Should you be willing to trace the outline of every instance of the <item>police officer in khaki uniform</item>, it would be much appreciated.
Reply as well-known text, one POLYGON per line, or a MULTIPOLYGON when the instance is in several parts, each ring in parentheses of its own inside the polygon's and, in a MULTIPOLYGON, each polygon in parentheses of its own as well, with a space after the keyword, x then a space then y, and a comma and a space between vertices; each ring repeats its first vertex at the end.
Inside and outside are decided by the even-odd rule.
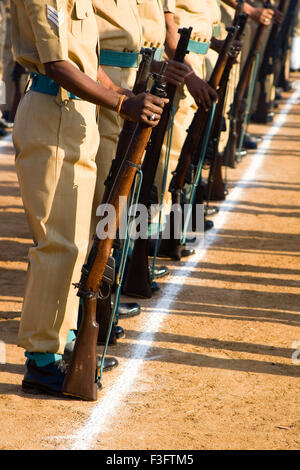
MULTIPOLYGON (((170 156, 169 170, 167 180, 167 189, 170 182, 172 173, 176 167, 182 146, 186 136, 186 132, 191 122, 197 107, 201 103, 207 110, 211 104, 211 97, 217 98, 215 91, 205 82, 206 76, 206 68, 205 57, 211 44, 211 40, 213 32, 213 21, 206 1, 200 2, 196 0, 180 1, 182 0, 165 0, 164 5, 167 29, 166 46, 166 52, 168 57, 172 58, 174 54, 178 40, 178 28, 185 27, 193 27, 191 39, 189 46, 190 52, 186 58, 186 63, 190 67, 190 71, 185 80, 185 85, 178 89, 175 103, 176 111, 174 122, 172 144, 170 156)), ((171 194, 166 190, 164 201, 164 208, 170 207, 171 202, 171 194)), ((189 255, 189 250, 183 252, 189 255)), ((163 171, 160 167, 160 175, 163 171)))
MULTIPOLYGON (((160 0, 94 0, 94 4, 101 48, 100 53, 100 61, 101 69, 105 74, 99 77, 102 81, 108 79, 130 96, 130 91, 133 87, 138 66, 141 47, 157 47, 154 66, 152 71, 160 72, 165 32, 165 24, 163 8, 160 0), (155 37, 155 41, 148 39, 155 37)), ((104 192, 104 183, 110 169, 112 160, 115 157, 119 136, 123 126, 123 119, 112 110, 102 108, 99 121, 100 143, 96 158, 97 167, 102 170, 98 173, 92 213, 91 235, 95 233, 97 221, 96 214, 97 207, 101 204, 104 192)), ((170 81, 175 80, 175 84, 183 80, 184 75, 189 71, 185 65, 170 61, 165 74, 170 81)), ((141 310, 137 303, 125 303, 119 305, 119 315, 123 317, 135 315, 141 310)), ((120 325, 115 332, 118 338, 124 333, 120 325)))
MULTIPOLYGON (((116 86, 126 89, 125 93, 132 89, 136 76, 138 61, 142 40, 142 31, 136 4, 136 0, 93 0, 101 48, 100 53, 100 62, 102 73, 99 79, 103 81, 108 77, 116 86)), ((108 175, 112 161, 115 156, 119 136, 124 122, 120 115, 107 108, 101 108, 99 123, 100 143, 96 157, 96 162, 98 170, 93 206, 90 237, 94 235, 98 220, 96 216, 97 208, 102 201, 105 187, 104 182, 108 175)), ((140 312, 140 304, 133 303, 119 304, 119 315, 125 317, 136 315, 140 312)), ((117 338, 124 335, 123 328, 114 326, 114 333, 117 338)))
POLYGON ((19 333, 18 344, 26 350, 27 368, 23 382, 23 390, 33 393, 43 392, 60 395, 65 372, 62 356, 70 331, 77 329, 78 300, 72 283, 77 282, 87 253, 92 203, 96 176, 95 158, 99 143, 99 135, 96 120, 96 105, 101 105, 120 112, 124 118, 143 121, 155 125, 159 120, 164 101, 151 95, 142 94, 133 98, 127 98, 111 87, 107 88, 96 82, 98 65, 97 49, 98 32, 91 0, 81 0, 65 2, 58 0, 12 0, 12 43, 16 60, 33 73, 30 89, 22 99, 18 109, 13 136, 16 152, 16 164, 23 202, 35 245, 29 252, 29 270, 19 333), (155 121, 148 120, 155 113, 155 121))
MULTIPOLYGON (((164 52, 164 46, 166 39, 166 24, 164 10, 164 2, 161 0, 137 0, 138 8, 139 13, 143 29, 143 45, 146 47, 153 47, 157 48, 157 59, 161 61, 162 57, 168 60, 168 67, 166 73, 170 72, 168 70, 172 63, 172 61, 164 52)), ((161 155, 154 182, 157 188, 158 200, 160 203, 162 185, 163 183, 165 156, 165 145, 163 145, 161 155)), ((148 229, 151 236, 158 233, 159 212, 152 219, 148 229)), ((168 207, 163 212, 163 216, 161 224, 163 227, 164 223, 164 219, 168 212, 168 207)), ((158 62, 155 71, 159 72, 161 62, 158 62)), ((186 66, 185 73, 190 73, 190 68, 186 66)), ((179 88, 183 86, 183 80, 182 83, 176 82, 179 88)))
MULTIPOLYGON (((233 102, 235 89, 238 83, 240 70, 240 54, 237 59, 237 63, 233 65, 229 78, 227 86, 226 95, 224 106, 224 111, 223 115, 225 119, 226 126, 225 130, 221 133, 219 145, 219 151, 223 152, 228 140, 230 124, 229 123, 229 116, 230 106, 233 102)), ((221 38, 224 39, 227 34, 226 28, 232 26, 233 21, 235 14, 235 9, 221 1, 220 7, 221 13, 221 38)))
MULTIPOLYGON (((94 5, 101 48, 100 53, 100 60, 101 68, 114 84, 121 88, 132 89, 135 79, 138 65, 139 53, 142 43, 142 30, 136 4, 136 0, 94 0, 94 5)), ((98 175, 95 196, 94 213, 101 202, 104 192, 104 182, 109 172, 112 160, 115 156, 119 135, 122 129, 123 121, 121 117, 111 110, 102 108, 101 111, 101 118, 99 119, 100 145, 97 153, 96 162, 101 171, 98 175)), ((95 232, 95 220, 92 224, 95 232)))
MULTIPOLYGON (((246 2, 244 5, 244 12, 250 16, 253 21, 248 21, 245 30, 245 37, 243 41, 244 44, 241 56, 241 70, 244 65, 248 55, 258 24, 264 24, 266 27, 259 49, 260 59, 260 64, 261 64, 265 47, 269 36, 272 20, 280 22, 282 21, 282 14, 277 9, 275 5, 269 8, 264 8, 264 1, 257 0, 254 2, 246 2)), ((252 105, 252 110, 256 109, 259 92, 259 84, 257 83, 252 105)), ((223 2, 235 8, 237 4, 236 0, 223 0, 223 2)), ((270 94, 272 86, 271 83, 268 88, 270 94)), ((272 117, 270 113, 270 120, 272 117)))

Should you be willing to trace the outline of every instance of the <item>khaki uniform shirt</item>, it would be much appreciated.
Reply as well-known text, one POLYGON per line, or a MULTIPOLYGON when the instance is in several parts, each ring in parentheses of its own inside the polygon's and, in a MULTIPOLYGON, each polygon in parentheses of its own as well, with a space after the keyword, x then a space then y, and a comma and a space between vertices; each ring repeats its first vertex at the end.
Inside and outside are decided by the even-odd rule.
POLYGON ((136 0, 93 0, 93 1, 101 44, 101 49, 112 50, 122 52, 139 52, 142 45, 142 37, 143 33, 138 11, 136 0))
POLYGON ((98 59, 97 54, 98 32, 95 17, 91 0, 70 0, 66 1, 60 0, 11 0, 12 44, 15 59, 30 71, 45 74, 44 63, 62 60, 68 61, 95 80, 97 76, 98 59))
MULTIPOLYGON (((205 43, 209 43, 213 34, 213 20, 206 0, 164 0, 164 6, 165 12, 169 12, 174 14, 174 19, 179 28, 187 27, 193 27, 191 39, 197 41, 205 43)), ((188 58, 195 72, 200 78, 205 79, 206 75, 205 55, 190 52, 188 58)))
POLYGON ((166 34, 166 28, 165 24, 163 2, 160 0, 136 0, 138 6, 138 10, 142 24, 143 28, 143 47, 151 47, 162 48, 164 45, 166 34))
POLYGON ((193 27, 191 39, 200 41, 201 42, 209 42, 212 36, 212 28, 213 20, 211 14, 211 12, 206 0, 201 1, 199 0, 164 0, 164 8, 165 12, 173 13, 175 21, 179 28, 186 27, 193 27))

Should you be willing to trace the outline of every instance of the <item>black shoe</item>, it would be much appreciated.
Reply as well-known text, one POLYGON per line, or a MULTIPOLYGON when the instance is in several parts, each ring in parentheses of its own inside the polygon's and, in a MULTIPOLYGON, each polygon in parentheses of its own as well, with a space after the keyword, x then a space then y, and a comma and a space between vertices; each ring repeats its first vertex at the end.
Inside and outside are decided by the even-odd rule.
POLYGON ((103 372, 107 372, 110 371, 118 366, 119 363, 118 362, 116 358, 112 357, 105 357, 104 361, 103 372))
POLYGON ((8 135, 8 133, 4 128, 0 128, 0 137, 4 137, 8 135))
MULTIPOLYGON (((169 269, 165 266, 157 266, 154 271, 154 279, 158 279, 163 278, 169 275, 170 273, 169 269)), ((152 269, 150 268, 151 269, 151 273, 152 273, 152 269)))
POLYGON ((122 327, 118 325, 116 326, 114 325, 113 327, 114 333, 116 337, 116 339, 119 339, 125 336, 125 332, 123 328, 122 327))
POLYGON ((235 157, 235 161, 239 163, 240 161, 241 163, 242 158, 246 156, 248 152, 247 151, 246 149, 242 149, 242 150, 236 152, 235 157))
MULTIPOLYGON (((117 340, 125 336, 125 332, 123 328, 121 326, 117 325, 113 325, 110 335, 108 343, 108 345, 115 345, 117 344, 117 340)), ((98 334, 97 345, 104 345, 106 342, 106 335, 107 333, 103 334, 98 334)), ((101 327, 100 325, 99 331, 101 332, 101 327)))
POLYGON ((197 239, 197 237, 192 237, 194 238, 186 238, 186 244, 190 245, 196 243, 197 239))
POLYGON ((157 283, 153 281, 151 284, 151 289, 152 293, 156 293, 156 292, 160 291, 160 288, 157 283))
POLYGON ((218 213, 219 212, 219 208, 216 206, 207 206, 209 207, 205 207, 204 212, 205 216, 212 216, 218 213))
MULTIPOLYGON (((70 362, 75 345, 76 339, 74 339, 74 340, 66 344, 64 351, 63 358, 62 358, 67 367, 70 362)), ((118 362, 116 358, 112 357, 105 357, 103 369, 103 372, 109 371, 118 366, 118 362)), ((97 355, 97 361, 98 367, 100 367, 101 361, 101 357, 97 355)))
POLYGON ((195 249, 190 248, 186 248, 184 244, 181 250, 181 256, 182 258, 194 255, 195 253, 195 249))
MULTIPOLYGON (((32 394, 43 394, 60 397, 66 397, 62 392, 64 380, 67 372, 68 364, 62 359, 61 359, 46 366, 40 367, 37 366, 34 360, 29 360, 26 365, 26 371, 22 383, 22 389, 25 393, 32 394)), ((112 357, 105 357, 104 363, 103 372, 109 371, 118 366, 118 360, 112 357)), ((100 367, 101 358, 97 356, 98 367, 100 367)), ((101 383, 98 381, 98 390, 101 390, 101 383)))
POLYGON ((204 230, 205 232, 213 228, 214 226, 214 225, 213 221, 207 220, 205 220, 204 223, 204 230))
POLYGON ((119 317, 126 318, 132 317, 140 314, 141 310, 141 308, 139 304, 137 303, 121 303, 119 304, 118 313, 119 317))
POLYGON ((251 136, 247 135, 246 135, 243 142, 243 148, 244 148, 248 150, 253 150, 257 149, 258 146, 256 141, 251 136))
POLYGON ((293 87, 292 84, 292 82, 288 80, 285 80, 284 85, 283 83, 283 88, 285 92, 291 91, 293 87))
POLYGON ((38 367, 33 359, 26 362, 26 371, 22 383, 22 389, 25 393, 36 394, 44 394, 62 397, 62 389, 67 369, 67 363, 62 359, 43 367, 38 367))
POLYGON ((275 113, 270 111, 263 115, 262 116, 258 113, 253 114, 251 117, 251 121, 254 123, 260 124, 264 124, 272 122, 275 114, 273 114, 275 113))
POLYGON ((260 136, 254 135, 247 132, 245 135, 245 139, 246 139, 258 144, 259 142, 260 144, 263 140, 264 139, 260 136))

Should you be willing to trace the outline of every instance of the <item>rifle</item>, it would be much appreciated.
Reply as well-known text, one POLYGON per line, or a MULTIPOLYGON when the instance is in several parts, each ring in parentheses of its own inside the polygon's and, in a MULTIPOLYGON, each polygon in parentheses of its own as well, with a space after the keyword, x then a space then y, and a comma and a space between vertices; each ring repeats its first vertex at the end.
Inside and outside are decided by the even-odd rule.
MULTIPOLYGON (((165 136, 170 120, 177 86, 167 84, 167 95, 169 102, 164 109, 159 125, 153 130, 151 138, 147 148, 142 167, 142 171, 144 176, 142 186, 140 192, 139 202, 149 209, 151 204, 151 194, 165 136)), ((136 238, 128 269, 128 272, 123 291, 127 295, 131 295, 146 298, 152 298, 151 282, 149 270, 148 256, 149 250, 149 238, 136 238)), ((179 30, 180 36, 174 56, 174 60, 178 62, 184 62, 188 49, 192 28, 184 28, 179 30)))
MULTIPOLYGON (((112 162, 108 176, 105 182, 106 187, 102 203, 105 203, 122 163, 134 132, 137 125, 136 122, 125 120, 120 134, 115 158, 112 162)), ((147 48, 142 48, 140 52, 142 57, 142 59, 137 74, 134 86, 132 90, 133 94, 137 95, 146 91, 150 74, 151 67, 155 52, 155 48, 151 49, 147 48)))
MULTIPOLYGON (((262 123, 268 123, 268 114, 270 106, 268 99, 266 87, 266 83, 269 77, 274 74, 274 67, 273 52, 274 46, 278 33, 280 25, 277 23, 273 23, 269 37, 266 46, 262 63, 260 69, 259 73, 258 80, 260 84, 260 92, 259 96, 256 110, 254 114, 255 122, 262 123)), ((286 0, 281 0, 277 9, 281 12, 283 12, 286 0)))
MULTIPOLYGON (((113 244, 114 237, 99 239, 96 235, 88 259, 87 264, 83 266, 80 282, 76 286, 78 290, 78 295, 83 299, 83 317, 77 337, 71 361, 67 371, 63 386, 63 394, 89 401, 97 401, 97 390, 101 386, 99 378, 99 368, 97 362, 97 341, 99 325, 96 321, 96 311, 97 297, 101 296, 104 273, 108 262, 113 244)), ((145 148, 150 137, 152 128, 144 123, 139 123, 136 128, 122 164, 107 199, 107 206, 113 207, 116 215, 115 228, 117 228, 124 208, 120 206, 120 198, 128 198, 136 173, 141 163, 145 148)), ((154 84, 151 90, 152 94, 161 97, 165 97, 166 82, 162 76, 154 75, 154 84)))
POLYGON ((288 79, 289 73, 289 64, 287 58, 289 52, 290 46, 290 39, 292 24, 293 26, 294 17, 298 0, 291 0, 288 6, 285 18, 282 24, 274 46, 273 53, 273 58, 275 65, 275 87, 282 87, 284 91, 289 91, 289 83, 288 79))
MULTIPOLYGON (((265 26, 263 24, 259 24, 243 69, 235 92, 233 104, 231 105, 230 116, 230 128, 229 135, 226 147, 224 151, 224 165, 235 169, 236 155, 238 144, 239 131, 244 120, 244 115, 246 107, 246 93, 254 61, 258 52, 264 31, 265 26)), ((269 6, 269 2, 265 2, 265 7, 269 6)))
MULTIPOLYGON (((198 166, 200 156, 202 152, 202 139, 207 131, 207 126, 212 114, 207 112, 201 104, 195 113, 182 148, 176 168, 173 174, 169 189, 172 195, 172 203, 173 207, 179 207, 181 203, 181 198, 183 191, 190 169, 198 166)), ((175 260, 180 260, 182 247, 180 237, 177 236, 182 232, 179 226, 180 218, 174 211, 171 211, 166 229, 167 236, 163 236, 160 247, 161 253, 175 260)), ((236 33, 236 28, 229 28, 227 36, 209 81, 208 84, 216 90, 219 85, 226 66, 231 45, 236 33)))
MULTIPOLYGON (((219 86, 218 95, 218 101, 216 109, 215 117, 211 132, 206 158, 210 163, 210 169, 209 173, 206 197, 208 206, 210 199, 219 200, 225 200, 225 185, 222 178, 222 168, 223 160, 218 151, 219 140, 223 127, 223 116, 227 87, 231 71, 233 66, 236 61, 237 55, 233 52, 232 56, 228 60, 219 86)), ((242 38, 248 17, 248 16, 242 13, 243 11, 244 0, 242 0, 238 4, 233 22, 233 26, 237 26, 238 30, 235 39, 239 42, 242 38)), ((203 186, 199 185, 195 199, 195 204, 202 204, 205 197, 203 186)))
MULTIPOLYGON (((116 152, 116 156, 112 163, 108 176, 105 182, 106 187, 102 201, 102 205, 106 203, 111 190, 119 172, 137 124, 135 122, 126 120, 123 125, 120 135, 116 152)), ((107 289, 107 294, 97 299, 97 311, 96 318, 98 323, 101 323, 98 336, 98 344, 106 343, 107 337, 109 331, 109 344, 116 344, 116 337, 110 330, 111 319, 114 314, 111 304, 111 287, 107 289)), ((150 74, 151 66, 154 57, 155 49, 142 48, 141 51, 142 58, 136 78, 134 86, 132 91, 135 95, 146 91, 150 74)), ((115 245, 118 243, 115 240, 115 245)))

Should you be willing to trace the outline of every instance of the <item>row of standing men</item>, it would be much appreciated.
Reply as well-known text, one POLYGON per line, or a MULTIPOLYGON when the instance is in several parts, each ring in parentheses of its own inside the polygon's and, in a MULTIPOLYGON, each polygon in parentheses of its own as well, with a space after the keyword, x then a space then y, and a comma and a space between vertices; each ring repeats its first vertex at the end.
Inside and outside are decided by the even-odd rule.
MULTIPOLYGON (((57 0, 23 2, 11 0, 12 43, 15 60, 31 73, 29 85, 19 105, 14 126, 13 137, 16 153, 16 166, 23 202, 34 244, 29 251, 29 267, 19 333, 18 344, 25 349, 27 358, 22 390, 32 393, 61 394, 66 370, 62 367, 69 347, 72 352, 78 325, 78 298, 72 284, 78 282, 89 244, 97 224, 96 211, 103 198, 104 186, 117 146, 124 119, 146 122, 150 125, 157 125, 166 100, 154 97, 150 94, 132 95, 131 90, 135 80, 141 47, 155 47, 157 51, 152 72, 160 72, 163 61, 168 61, 164 73, 168 82, 177 85, 173 134, 168 180, 175 167, 190 123, 198 106, 203 106, 208 110, 217 92, 207 84, 226 34, 226 27, 231 25, 237 2, 212 0, 80 0, 65 2, 57 0), (178 39, 178 28, 193 27, 189 54, 182 65, 173 59, 178 39)), ((264 48, 272 22, 282 22, 282 16, 275 5, 265 8, 261 1, 244 3, 244 10, 250 17, 242 51, 241 64, 245 61, 254 30, 260 22, 265 25, 264 48)), ((228 111, 239 76, 240 66, 238 62, 231 72, 226 101, 228 111)), ((130 304, 122 307, 124 317, 139 312, 139 306, 130 304)), ((108 370, 118 364, 114 358, 107 358, 103 370, 108 370)), ((161 186, 163 169, 161 165, 156 176, 157 187, 161 186)), ((226 131, 219 142, 220 153, 225 148, 226 131)), ((122 336, 123 329, 115 324, 115 336, 122 336)), ((166 194, 164 208, 171 204, 166 194)))

